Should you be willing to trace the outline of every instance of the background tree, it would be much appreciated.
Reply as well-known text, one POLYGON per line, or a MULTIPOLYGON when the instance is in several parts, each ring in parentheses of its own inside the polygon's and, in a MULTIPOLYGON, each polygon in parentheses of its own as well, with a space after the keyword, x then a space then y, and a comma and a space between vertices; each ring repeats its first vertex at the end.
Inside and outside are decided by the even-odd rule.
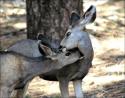
POLYGON ((26 0, 27 7, 27 37, 30 39, 35 39, 37 38, 37 34, 39 33, 43 34, 47 36, 50 36, 52 40, 55 39, 61 40, 66 31, 69 24, 69 19, 72 11, 76 11, 78 14, 82 15, 83 13, 83 0, 26 0))

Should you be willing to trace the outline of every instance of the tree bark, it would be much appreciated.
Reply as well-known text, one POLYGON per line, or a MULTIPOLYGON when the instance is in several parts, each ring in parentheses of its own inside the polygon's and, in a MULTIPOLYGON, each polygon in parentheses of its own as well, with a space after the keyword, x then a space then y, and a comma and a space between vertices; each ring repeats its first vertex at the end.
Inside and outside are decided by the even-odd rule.
POLYGON ((69 25, 69 19, 72 11, 75 11, 81 15, 83 14, 83 0, 26 0, 27 8, 27 38, 32 39, 36 39, 38 33, 45 34, 43 35, 49 36, 53 39, 58 39, 60 41, 64 35, 69 25))

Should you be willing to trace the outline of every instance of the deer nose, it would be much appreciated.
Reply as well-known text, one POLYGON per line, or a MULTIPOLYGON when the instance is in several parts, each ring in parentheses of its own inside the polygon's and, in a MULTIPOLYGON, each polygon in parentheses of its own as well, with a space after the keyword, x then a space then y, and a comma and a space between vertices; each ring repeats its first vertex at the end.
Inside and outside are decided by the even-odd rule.
POLYGON ((58 49, 60 49, 58 50, 62 52, 63 50, 64 48, 65 50, 65 47, 60 45, 58 49))
POLYGON ((58 49, 59 49, 60 52, 62 52, 63 47, 60 45, 58 49))

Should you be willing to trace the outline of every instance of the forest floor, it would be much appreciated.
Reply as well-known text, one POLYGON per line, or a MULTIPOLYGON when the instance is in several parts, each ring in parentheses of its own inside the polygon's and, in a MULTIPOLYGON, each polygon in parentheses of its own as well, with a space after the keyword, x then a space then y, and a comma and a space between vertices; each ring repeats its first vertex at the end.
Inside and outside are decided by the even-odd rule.
MULTIPOLYGON (((125 46, 124 48, 125 42, 125 12, 125 4, 124 6, 125 1, 123 0, 119 0, 109 1, 105 3, 98 3, 99 0, 96 2, 92 1, 90 2, 87 0, 84 5, 88 8, 88 6, 92 3, 96 4, 97 10, 97 17, 96 22, 92 24, 87 26, 87 32, 91 32, 90 34, 95 54, 93 62, 93 66, 90 70, 88 74, 83 80, 83 90, 85 97, 86 98, 125 98, 125 46)), ((3 50, 10 46, 11 44, 16 42, 18 40, 25 39, 26 37, 26 20, 25 3, 13 2, 2 2, 4 3, 0 3, 0 8, 1 6, 0 13, 0 50, 3 50)), ((47 81, 43 80, 38 77, 37 77, 33 79, 28 88, 27 94, 26 98, 60 98, 60 93, 58 85, 58 82, 47 81)), ((74 98, 74 90, 71 81, 69 86, 70 90, 70 94, 71 98, 74 98)), ((103 0, 106 1, 108 0, 103 0)))

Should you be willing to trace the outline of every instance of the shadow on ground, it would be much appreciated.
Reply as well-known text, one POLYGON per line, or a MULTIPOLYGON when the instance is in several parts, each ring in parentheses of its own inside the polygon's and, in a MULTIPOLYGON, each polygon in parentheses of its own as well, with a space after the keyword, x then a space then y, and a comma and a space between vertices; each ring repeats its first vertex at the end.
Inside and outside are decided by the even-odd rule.
MULTIPOLYGON (((121 80, 123 81, 115 82, 101 86, 102 87, 99 86, 96 88, 90 91, 86 92, 84 92, 84 98, 125 98, 125 80, 121 80)), ((45 94, 45 92, 41 93, 42 92, 34 92, 34 94, 31 94, 35 96, 33 97, 28 96, 25 98, 61 98, 60 94, 59 93, 47 95, 48 96, 44 96, 45 94), (42 95, 43 93, 43 97, 42 95), (38 97, 35 97, 36 96, 38 97)), ((75 96, 74 95, 70 95, 71 97, 69 98, 75 98, 75 96)))

